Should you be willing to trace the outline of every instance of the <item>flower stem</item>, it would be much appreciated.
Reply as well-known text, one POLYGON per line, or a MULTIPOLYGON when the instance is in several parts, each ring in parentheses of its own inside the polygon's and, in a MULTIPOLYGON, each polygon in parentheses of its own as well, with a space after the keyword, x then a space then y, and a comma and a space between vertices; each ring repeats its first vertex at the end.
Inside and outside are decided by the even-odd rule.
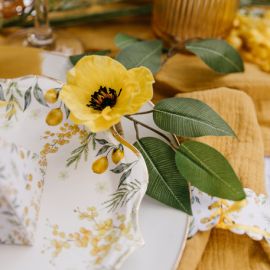
MULTIPOLYGON (((132 114, 133 116, 136 115, 142 115, 152 113, 154 112, 154 110, 150 110, 148 111, 140 112, 132 114)), ((127 115, 130 116, 132 115, 127 115)))
POLYGON ((174 133, 173 136, 175 142, 178 147, 180 147, 181 143, 185 140, 182 138, 177 137, 174 133))
POLYGON ((166 64, 166 63, 171 57, 175 55, 177 51, 175 46, 174 46, 169 49, 168 50, 166 55, 163 61, 162 62, 162 66, 166 64))
POLYGON ((138 125, 136 122, 132 122, 134 123, 134 126, 136 134, 136 139, 139 140, 140 138, 139 134, 138 125))
MULTIPOLYGON (((137 125, 135 126, 140 125, 152 131, 157 134, 163 138, 170 144, 173 149, 177 149, 173 144, 168 136, 167 136, 161 132, 156 129, 153 128, 136 119, 135 119, 128 115, 125 116, 125 117, 136 124, 137 125)), ((136 138, 138 135, 138 133, 136 133, 136 138)), ((136 129, 135 127, 136 132, 139 132, 136 129)))
POLYGON ((116 124, 115 127, 115 128, 119 135, 123 137, 124 135, 124 133, 123 128, 121 122, 120 122, 116 124))

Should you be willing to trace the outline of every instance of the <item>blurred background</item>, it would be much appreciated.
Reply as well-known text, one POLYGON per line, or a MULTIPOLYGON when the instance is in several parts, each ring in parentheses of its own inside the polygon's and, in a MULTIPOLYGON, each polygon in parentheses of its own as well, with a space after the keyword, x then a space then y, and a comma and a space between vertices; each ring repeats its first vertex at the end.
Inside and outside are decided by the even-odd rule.
POLYGON ((0 45, 17 45, 40 47, 50 50, 60 51, 66 54, 74 54, 89 50, 101 49, 95 47, 96 41, 87 35, 85 36, 85 32, 92 31, 90 27, 87 31, 87 26, 95 25, 99 23, 106 23, 111 20, 115 21, 125 19, 129 21, 140 20, 138 21, 147 20, 150 24, 150 17, 152 6, 150 0, 130 0, 126 1, 112 0, 13 0, 0 0, 0 45))
POLYGON ((0 0, 0 45, 39 47, 53 51, 61 52, 67 55, 71 55, 109 49, 113 54, 117 49, 113 41, 116 34, 120 32, 134 36, 140 40, 160 38, 168 48, 175 48, 181 50, 185 42, 193 39, 216 38, 221 38, 225 39, 240 52, 246 61, 255 63, 265 71, 270 71, 270 13, 268 8, 270 0, 143 0, 6 0, 0 0))

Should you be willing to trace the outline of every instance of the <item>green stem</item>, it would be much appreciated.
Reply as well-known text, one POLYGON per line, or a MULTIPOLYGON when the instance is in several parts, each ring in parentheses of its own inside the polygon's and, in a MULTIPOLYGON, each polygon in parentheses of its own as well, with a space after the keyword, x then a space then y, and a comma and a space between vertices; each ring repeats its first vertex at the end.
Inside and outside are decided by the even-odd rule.
POLYGON ((138 128, 138 124, 135 122, 133 122, 136 134, 136 139, 139 140, 140 140, 139 132, 138 128))
POLYGON ((148 111, 140 112, 132 114, 133 115, 127 115, 129 116, 142 115, 152 113, 154 112, 154 110, 150 110, 148 111))
POLYGON ((124 137, 124 133, 121 122, 120 122, 116 124, 115 127, 116 130, 120 136, 124 137))
MULTIPOLYGON (((108 156, 109 155, 111 151, 115 149, 114 146, 112 146, 106 151, 108 151, 106 155, 107 158, 108 156)), ((106 153, 106 152, 105 151, 105 153, 106 153)))
POLYGON ((173 134, 172 136, 173 136, 175 142, 178 147, 181 145, 182 140, 178 140, 176 135, 173 134))
POLYGON ((174 146, 169 137, 164 134, 156 129, 155 129, 140 121, 131 117, 128 115, 127 115, 124 117, 131 121, 135 123, 137 124, 135 125, 140 125, 148 129, 157 134, 163 138, 170 144, 173 149, 177 149, 178 148, 174 146))
POLYGON ((166 55, 163 61, 162 62, 162 66, 165 65, 168 60, 177 53, 177 49, 174 45, 173 47, 169 48, 166 53, 166 55))

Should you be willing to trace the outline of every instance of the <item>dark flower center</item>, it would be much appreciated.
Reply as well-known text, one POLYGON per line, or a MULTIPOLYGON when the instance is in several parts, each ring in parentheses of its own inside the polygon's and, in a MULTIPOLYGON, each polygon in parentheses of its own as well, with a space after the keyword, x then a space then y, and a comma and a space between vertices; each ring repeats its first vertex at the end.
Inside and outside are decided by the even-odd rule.
POLYGON ((117 92, 113 89, 100 86, 99 90, 94 92, 94 94, 92 94, 89 103, 85 106, 92 108, 96 110, 101 111, 108 106, 112 107, 116 104, 117 100, 118 97, 121 93, 121 90, 120 90, 118 95, 117 96, 117 92))

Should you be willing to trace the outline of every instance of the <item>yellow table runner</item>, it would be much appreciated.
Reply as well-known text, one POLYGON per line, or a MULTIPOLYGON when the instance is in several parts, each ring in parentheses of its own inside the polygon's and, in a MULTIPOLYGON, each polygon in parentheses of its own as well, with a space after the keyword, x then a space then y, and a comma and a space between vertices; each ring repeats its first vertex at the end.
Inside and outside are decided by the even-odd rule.
POLYGON ((42 57, 40 53, 42 51, 38 49, 19 47, 20 48, 15 47, 11 48, 10 47, 0 46, 0 78, 10 78, 19 77, 24 75, 31 74, 37 75, 41 74, 41 67, 42 57))

